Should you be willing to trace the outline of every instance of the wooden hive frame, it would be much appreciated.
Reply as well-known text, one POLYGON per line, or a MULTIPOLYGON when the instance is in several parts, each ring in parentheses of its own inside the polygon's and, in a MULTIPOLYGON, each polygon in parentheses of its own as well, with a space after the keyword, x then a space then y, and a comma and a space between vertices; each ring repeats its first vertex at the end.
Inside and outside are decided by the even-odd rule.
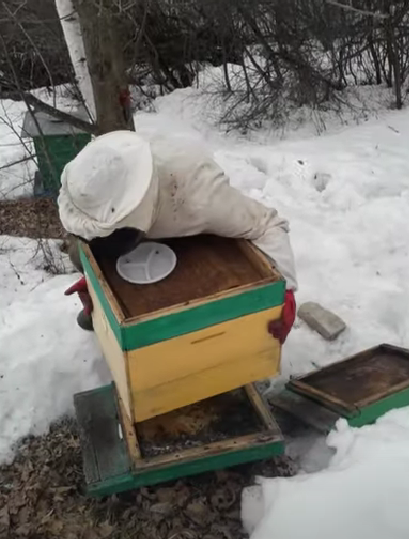
POLYGON ((409 350, 404 348, 384 343, 360 352, 338 362, 328 365, 309 374, 290 380, 286 385, 286 389, 279 394, 271 397, 270 402, 272 406, 325 433, 331 432, 340 418, 344 418, 350 426, 359 427, 372 423, 390 410, 409 406, 409 350), (337 396, 334 384, 342 384, 349 398, 337 396), (316 383, 320 379, 327 379, 325 384, 316 383), (370 360, 381 360, 377 365, 370 360), (364 376, 365 382, 361 383, 364 376))
POLYGON ((280 342, 267 333, 268 321, 280 318, 284 297, 285 283, 281 276, 271 268, 271 264, 261 252, 246 240, 234 240, 245 255, 257 268, 262 277, 258 282, 236 287, 210 296, 167 307, 146 315, 131 318, 127 318, 89 247, 81 244, 81 257, 94 307, 93 317, 94 328, 106 358, 126 413, 132 423, 142 421, 171 410, 261 379, 279 374, 281 354, 280 342), (197 361, 190 361, 193 356, 197 361))

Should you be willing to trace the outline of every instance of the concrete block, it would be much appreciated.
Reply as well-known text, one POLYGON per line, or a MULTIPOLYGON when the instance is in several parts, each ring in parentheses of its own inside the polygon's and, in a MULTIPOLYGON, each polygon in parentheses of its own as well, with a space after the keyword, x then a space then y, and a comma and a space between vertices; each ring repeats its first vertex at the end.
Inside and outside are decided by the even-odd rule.
POLYGON ((334 340, 345 330, 346 326, 345 322, 338 316, 317 303, 313 302, 306 302, 299 307, 298 312, 298 317, 302 320, 312 329, 317 332, 327 340, 330 341, 334 340))

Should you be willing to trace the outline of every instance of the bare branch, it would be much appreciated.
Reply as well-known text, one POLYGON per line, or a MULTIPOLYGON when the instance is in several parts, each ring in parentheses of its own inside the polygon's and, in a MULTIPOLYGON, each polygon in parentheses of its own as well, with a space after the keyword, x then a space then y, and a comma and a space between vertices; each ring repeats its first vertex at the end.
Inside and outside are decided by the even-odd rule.
POLYGON ((0 167, 0 170, 6 169, 22 163, 27 162, 31 160, 34 160, 34 156, 30 156, 32 155, 25 157, 20 159, 13 162, 8 163, 0 167))
POLYGON ((327 4, 349 11, 350 11, 364 15, 369 16, 383 20, 390 18, 390 15, 388 14, 377 12, 373 12, 356 8, 355 7, 338 2, 335 0, 325 0, 327 4))
POLYGON ((30 43, 33 48, 36 52, 41 60, 42 63, 47 74, 52 88, 53 96, 53 105, 56 109, 56 92, 54 83, 52 75, 44 58, 29 34, 24 27, 18 20, 16 16, 16 13, 12 13, 10 9, 6 5, 3 1, 3 7, 5 11, 6 11, 21 30, 30 43))

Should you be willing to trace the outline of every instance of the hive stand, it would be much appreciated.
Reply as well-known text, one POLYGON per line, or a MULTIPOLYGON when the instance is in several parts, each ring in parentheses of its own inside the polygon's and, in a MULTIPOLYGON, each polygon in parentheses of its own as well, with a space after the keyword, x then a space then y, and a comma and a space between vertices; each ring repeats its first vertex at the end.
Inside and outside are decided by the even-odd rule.
POLYGON ((252 385, 247 385, 238 399, 238 391, 207 399, 196 405, 186 407, 136 425, 131 424, 113 384, 91 391, 77 394, 74 399, 81 440, 84 473, 89 496, 103 496, 213 470, 221 469, 253 461, 283 454, 284 446, 280 430, 262 399, 252 385), (237 421, 229 424, 232 407, 237 410, 237 421))

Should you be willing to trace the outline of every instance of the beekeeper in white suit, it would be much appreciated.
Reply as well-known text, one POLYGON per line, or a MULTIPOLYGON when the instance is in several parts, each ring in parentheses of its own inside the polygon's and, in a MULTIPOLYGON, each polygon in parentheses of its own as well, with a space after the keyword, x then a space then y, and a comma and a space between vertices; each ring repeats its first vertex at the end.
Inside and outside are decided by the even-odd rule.
MULTIPOLYGON (((149 142, 133 131, 116 131, 98 137, 84 148, 64 169, 61 180, 62 184, 58 200, 61 223, 69 233, 89 243, 109 256, 118 256, 134 248, 143 236, 150 239, 189 236, 203 233, 250 240, 267 255, 286 281, 286 296, 281 321, 268 328, 283 343, 293 324, 295 316, 294 292, 297 287, 293 253, 290 244, 288 223, 277 212, 246 196, 231 186, 225 173, 201 144, 171 137, 154 137, 149 142)), ((90 316, 91 308, 84 278, 65 293, 79 292, 85 309, 77 322, 85 329, 91 329, 90 316)))

